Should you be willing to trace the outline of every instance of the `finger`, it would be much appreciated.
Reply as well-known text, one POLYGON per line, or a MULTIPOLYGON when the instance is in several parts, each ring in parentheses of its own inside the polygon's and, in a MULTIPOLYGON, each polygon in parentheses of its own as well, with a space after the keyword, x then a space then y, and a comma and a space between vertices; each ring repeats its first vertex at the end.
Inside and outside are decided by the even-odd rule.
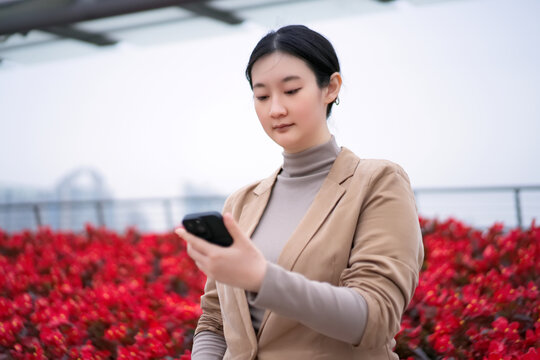
POLYGON ((199 265, 203 265, 206 258, 207 257, 192 246, 189 242, 186 250, 188 254, 193 260, 200 269, 202 267, 199 265))
POLYGON ((201 263, 197 262, 195 262, 196 265, 199 269, 200 270, 204 272, 206 274, 207 274, 203 267, 201 263))
POLYGON ((244 233, 240 228, 238 224, 230 213, 225 213, 223 216, 225 226, 235 241, 240 241, 245 242, 246 237, 244 233))
POLYGON ((187 252, 199 270, 201 270, 205 275, 209 276, 211 275, 208 270, 208 257, 200 253, 188 244, 187 252))
POLYGON ((184 229, 177 229, 177 234, 183 239, 200 253, 206 256, 212 249, 213 245, 206 241, 188 232, 184 229))
POLYGON ((179 231, 180 230, 185 228, 182 226, 180 226, 176 228, 175 227, 174 232, 180 237, 181 237, 179 231))

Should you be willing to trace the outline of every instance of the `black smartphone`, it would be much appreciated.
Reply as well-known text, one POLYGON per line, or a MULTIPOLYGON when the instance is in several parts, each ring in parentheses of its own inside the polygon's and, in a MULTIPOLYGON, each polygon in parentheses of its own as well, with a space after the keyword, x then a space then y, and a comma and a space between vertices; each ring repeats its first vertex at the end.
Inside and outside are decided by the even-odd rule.
POLYGON ((223 222, 222 215, 218 212, 213 211, 209 212, 192 213, 184 216, 182 223, 186 230, 192 234, 202 238, 214 244, 227 247, 233 243, 233 240, 223 222))

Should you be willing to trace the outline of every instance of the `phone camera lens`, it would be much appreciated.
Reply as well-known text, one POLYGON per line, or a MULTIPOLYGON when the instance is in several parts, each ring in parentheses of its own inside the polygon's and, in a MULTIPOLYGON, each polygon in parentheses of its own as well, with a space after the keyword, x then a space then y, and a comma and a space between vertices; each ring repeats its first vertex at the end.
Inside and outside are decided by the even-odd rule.
POLYGON ((200 234, 202 234, 206 233, 206 228, 201 224, 200 223, 197 227, 196 231, 200 234))

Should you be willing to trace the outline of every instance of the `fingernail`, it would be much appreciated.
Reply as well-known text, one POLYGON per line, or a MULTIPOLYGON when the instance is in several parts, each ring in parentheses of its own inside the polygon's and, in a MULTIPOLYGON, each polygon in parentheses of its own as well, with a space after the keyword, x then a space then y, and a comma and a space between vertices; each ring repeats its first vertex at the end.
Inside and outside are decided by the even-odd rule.
POLYGON ((185 227, 178 227, 173 231, 178 234, 184 231, 185 231, 184 228, 185 227))

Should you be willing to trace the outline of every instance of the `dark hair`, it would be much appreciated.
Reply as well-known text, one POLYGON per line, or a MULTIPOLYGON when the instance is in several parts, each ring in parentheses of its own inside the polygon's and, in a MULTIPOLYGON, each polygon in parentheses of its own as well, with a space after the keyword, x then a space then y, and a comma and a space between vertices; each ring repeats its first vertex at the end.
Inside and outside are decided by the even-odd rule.
MULTIPOLYGON (((340 72, 339 62, 335 51, 332 45, 325 37, 303 25, 290 25, 281 28, 276 31, 271 31, 258 42, 251 54, 245 73, 247 79, 252 89, 253 87, 251 75, 252 68, 256 61, 264 56, 278 51, 292 55, 299 58, 305 62, 314 73, 319 87, 322 88, 328 85, 332 74, 336 72, 340 72)), ((327 105, 326 116, 328 118, 330 114, 333 103, 327 105)))

